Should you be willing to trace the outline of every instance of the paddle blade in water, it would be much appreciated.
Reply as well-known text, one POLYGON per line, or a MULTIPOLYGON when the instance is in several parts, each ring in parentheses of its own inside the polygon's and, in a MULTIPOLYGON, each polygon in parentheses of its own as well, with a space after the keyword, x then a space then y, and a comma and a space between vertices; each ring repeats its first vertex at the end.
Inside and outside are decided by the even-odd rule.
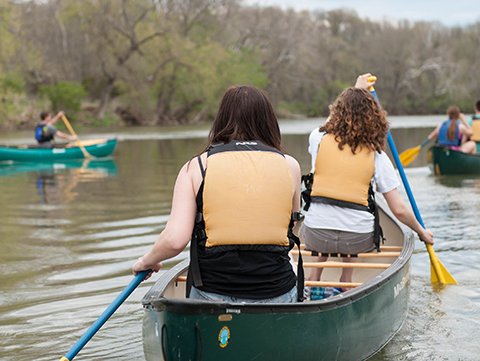
POLYGON ((431 283, 453 284, 457 284, 457 282, 446 269, 439 260, 434 251, 432 245, 426 243, 427 250, 429 254, 431 263, 431 283))
POLYGON ((416 159, 418 155, 421 148, 421 146, 416 146, 418 147, 408 149, 399 155, 400 160, 403 166, 405 166, 409 165, 412 161, 416 159))

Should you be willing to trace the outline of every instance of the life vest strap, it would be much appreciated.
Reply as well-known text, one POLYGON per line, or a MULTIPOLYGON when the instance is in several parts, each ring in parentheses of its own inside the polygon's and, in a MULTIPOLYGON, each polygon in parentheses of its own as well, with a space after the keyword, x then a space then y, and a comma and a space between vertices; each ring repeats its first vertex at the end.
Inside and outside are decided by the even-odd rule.
POLYGON ((299 252, 298 256, 297 269, 297 301, 302 303, 305 299, 304 294, 304 284, 305 280, 302 255, 300 249, 300 238, 293 233, 293 229, 296 221, 300 220, 303 216, 298 212, 292 212, 292 214, 288 230, 288 238, 296 244, 299 252))
MULTIPOLYGON (((302 193, 302 197, 304 201, 304 210, 307 212, 312 202, 331 205, 363 211, 367 211, 373 214, 374 218, 374 245, 376 250, 380 253, 380 243, 384 244, 385 240, 383 230, 380 225, 379 213, 375 198, 375 193, 372 184, 370 184, 368 192, 368 207, 363 205, 325 197, 311 196, 311 190, 313 182, 313 173, 309 173, 308 175, 302 175, 302 182, 304 183, 305 189, 302 193)), ((322 254, 323 257, 327 256, 322 254)))
POLYGON ((311 202, 331 205, 338 206, 344 208, 354 209, 355 210, 366 211, 370 212, 370 210, 368 206, 366 206, 346 201, 319 196, 314 196, 312 197, 311 198, 311 202))
POLYGON ((186 292, 186 296, 188 299, 192 285, 198 288, 204 285, 201 276, 198 258, 199 250, 199 244, 202 240, 206 239, 205 226, 202 210, 203 208, 203 196, 202 198, 205 175, 205 171, 200 156, 197 157, 199 167, 202 174, 203 179, 196 198, 197 205, 200 205, 198 209, 201 210, 196 215, 195 222, 192 234, 190 248, 190 262, 189 271, 187 277, 186 292))

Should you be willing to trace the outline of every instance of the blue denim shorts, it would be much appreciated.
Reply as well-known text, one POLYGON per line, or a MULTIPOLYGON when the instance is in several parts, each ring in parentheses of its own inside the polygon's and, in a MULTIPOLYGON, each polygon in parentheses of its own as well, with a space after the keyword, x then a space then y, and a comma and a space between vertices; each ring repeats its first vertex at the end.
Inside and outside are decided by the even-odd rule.
POLYGON ((213 293, 203 291, 196 288, 192 286, 189 298, 202 300, 213 301, 224 301, 232 303, 293 303, 297 302, 297 286, 295 285, 290 291, 284 294, 277 297, 264 299, 251 299, 234 297, 213 293))

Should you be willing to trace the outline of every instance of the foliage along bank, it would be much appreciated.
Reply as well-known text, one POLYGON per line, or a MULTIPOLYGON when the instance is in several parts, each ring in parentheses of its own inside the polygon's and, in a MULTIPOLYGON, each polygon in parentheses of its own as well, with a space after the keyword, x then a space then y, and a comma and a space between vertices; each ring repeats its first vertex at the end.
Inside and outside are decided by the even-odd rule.
POLYGON ((323 12, 299 12, 268 7, 249 7, 236 0, 133 0, 127 1, 105 0, 74 0, 13 3, 7 0, 0 0, 0 127, 4 130, 33 126, 41 109, 65 110, 73 120, 89 124, 123 123, 129 125, 159 125, 195 123, 213 118, 220 98, 227 87, 236 84, 251 84, 266 90, 280 116, 299 114, 306 116, 326 115, 330 104, 344 87, 352 85, 357 75, 368 71, 374 73, 380 80, 376 87, 382 95, 382 103, 390 114, 443 114, 448 106, 456 104, 466 113, 471 113, 474 100, 480 97, 480 85, 473 76, 480 70, 480 22, 461 28, 449 28, 437 23, 403 21, 398 23, 376 22, 359 18, 355 12, 346 10, 323 12))

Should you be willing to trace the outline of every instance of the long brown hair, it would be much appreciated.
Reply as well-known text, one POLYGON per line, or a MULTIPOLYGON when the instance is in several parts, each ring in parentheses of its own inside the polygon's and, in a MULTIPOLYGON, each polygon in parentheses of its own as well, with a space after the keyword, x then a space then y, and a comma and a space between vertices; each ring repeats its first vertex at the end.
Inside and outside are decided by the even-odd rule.
POLYGON ((223 97, 217 114, 214 121, 208 137, 208 144, 204 152, 214 143, 221 142, 226 144, 234 140, 246 141, 257 140, 269 146, 278 150, 283 151, 281 147, 281 136, 277 118, 270 102, 266 95, 260 89, 253 86, 239 85, 241 86, 233 86, 227 89, 223 97))
POLYGON ((457 129, 457 120, 459 119, 460 111, 459 107, 455 106, 450 106, 447 110, 447 114, 450 120, 451 119, 452 120, 449 126, 447 131, 447 135, 446 135, 449 140, 453 141, 457 140, 455 137, 457 129))
POLYGON ((367 90, 358 88, 347 88, 338 96, 333 105, 329 105, 330 113, 329 120, 318 131, 335 135, 335 139, 339 142, 338 146, 342 151, 345 144, 349 145, 354 154, 358 146, 360 149, 364 146, 371 150, 375 150, 381 153, 385 148, 385 140, 388 128, 388 123, 386 119, 386 112, 382 110, 375 99, 367 90))

